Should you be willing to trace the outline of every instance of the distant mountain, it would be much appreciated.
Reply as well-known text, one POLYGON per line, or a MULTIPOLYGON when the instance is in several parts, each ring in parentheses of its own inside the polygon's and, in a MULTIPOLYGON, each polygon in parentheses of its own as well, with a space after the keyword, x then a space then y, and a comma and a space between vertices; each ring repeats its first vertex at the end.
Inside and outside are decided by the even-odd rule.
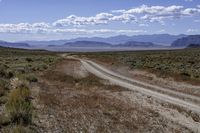
POLYGON ((200 44, 200 35, 192 35, 178 39, 171 44, 172 47, 186 47, 191 44, 200 44))
POLYGON ((17 43, 28 43, 29 45, 36 46, 44 46, 53 45, 51 46, 56 45, 62 45, 68 42, 68 40, 52 40, 48 41, 22 41, 17 43))
POLYGON ((145 42, 151 42, 155 44, 165 45, 165 46, 169 45, 168 46, 174 41, 180 38, 185 37, 187 36, 182 34, 181 35, 177 35, 161 34, 154 34, 152 35, 139 35, 131 36, 121 35, 112 37, 104 38, 97 37, 89 38, 79 38, 68 40, 69 41, 73 41, 71 42, 78 41, 83 41, 81 40, 89 41, 93 41, 104 42, 112 44, 118 44, 125 43, 130 41, 145 42))
POLYGON ((63 47, 61 48, 76 47, 87 47, 100 48, 104 48, 108 47, 112 48, 119 47, 117 48, 122 47, 138 48, 144 48, 155 47, 159 47, 161 46, 150 42, 141 42, 131 41, 121 44, 111 45, 113 44, 103 42, 87 41, 77 41, 75 42, 69 42, 63 45, 50 45, 47 47, 52 47, 50 48, 55 47, 55 48, 58 47, 56 48, 63 47))
POLYGON ((85 41, 100 42, 108 43, 116 45, 117 44, 122 44, 130 41, 143 42, 152 42, 152 43, 161 45, 170 46, 171 43, 176 40, 183 37, 186 37, 186 35, 178 35, 160 34, 155 34, 151 35, 140 35, 130 36, 122 35, 105 38, 99 37, 95 37, 89 38, 85 37, 72 39, 66 40, 60 40, 42 41, 24 41, 19 43, 27 43, 31 45, 35 45, 39 46, 44 45, 42 46, 55 45, 62 45, 69 42, 85 41))
POLYGON ((12 42, 0 41, 0 46, 5 47, 10 47, 17 48, 21 48, 30 47, 30 45, 26 43, 16 43, 12 42))
POLYGON ((69 42, 64 44, 63 46, 68 47, 111 47, 112 45, 108 43, 101 42, 89 41, 78 41, 74 42, 69 42))
POLYGON ((134 41, 130 41, 128 42, 127 42, 123 44, 116 45, 114 46, 121 47, 155 47, 160 46, 150 42, 138 42, 134 41))
POLYGON ((188 48, 200 48, 200 44, 191 44, 186 47, 188 48))

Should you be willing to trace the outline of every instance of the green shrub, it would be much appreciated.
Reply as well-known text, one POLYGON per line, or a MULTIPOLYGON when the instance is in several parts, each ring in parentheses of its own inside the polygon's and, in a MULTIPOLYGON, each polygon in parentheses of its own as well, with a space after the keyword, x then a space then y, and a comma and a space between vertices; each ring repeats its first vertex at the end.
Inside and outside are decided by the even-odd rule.
POLYGON ((29 62, 33 62, 33 59, 31 58, 26 58, 26 61, 29 62))
POLYGON ((9 79, 13 77, 14 75, 12 71, 9 71, 7 67, 5 66, 0 66, 0 77, 8 78, 9 79))
POLYGON ((7 68, 5 66, 1 65, 0 66, 0 77, 5 77, 6 76, 6 72, 7 68))
POLYGON ((6 104, 6 109, 12 122, 21 123, 21 122, 27 124, 31 123, 32 119, 32 111, 33 109, 30 98, 30 91, 27 87, 23 86, 17 88, 12 90, 9 95, 8 100, 6 104))
POLYGON ((0 79, 0 97, 4 95, 6 92, 7 89, 8 91, 8 86, 9 86, 8 82, 6 80, 0 79))
POLYGON ((30 74, 28 75, 26 75, 26 80, 28 80, 30 82, 37 82, 39 80, 34 76, 36 75, 30 74))

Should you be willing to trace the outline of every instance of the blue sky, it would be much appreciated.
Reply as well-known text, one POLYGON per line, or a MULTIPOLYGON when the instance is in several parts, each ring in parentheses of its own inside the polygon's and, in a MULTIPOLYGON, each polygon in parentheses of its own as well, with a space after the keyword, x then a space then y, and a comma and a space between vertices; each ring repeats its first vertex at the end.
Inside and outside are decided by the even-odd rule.
POLYGON ((43 40, 66 39, 80 37, 87 37, 98 36, 105 37, 123 34, 129 35, 148 34, 162 34, 166 33, 173 34, 200 34, 200 0, 1 0, 0 5, 0 40, 14 41, 29 40, 43 40))

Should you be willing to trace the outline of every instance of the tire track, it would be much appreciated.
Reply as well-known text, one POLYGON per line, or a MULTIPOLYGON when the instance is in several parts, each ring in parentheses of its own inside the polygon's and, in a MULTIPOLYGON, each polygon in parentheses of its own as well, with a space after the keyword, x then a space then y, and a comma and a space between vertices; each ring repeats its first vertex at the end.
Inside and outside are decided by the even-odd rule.
POLYGON ((200 98, 196 97, 197 96, 188 95, 183 93, 177 92, 171 90, 167 90, 163 88, 157 87, 152 85, 151 88, 155 88, 153 90, 151 89, 147 89, 148 87, 149 86, 143 83, 121 75, 113 72, 91 61, 87 60, 80 60, 84 66, 88 71, 101 78, 109 80, 112 83, 129 89, 132 90, 139 92, 148 96, 151 96, 159 100, 166 102, 183 107, 188 110, 195 111, 193 112, 200 113, 200 106, 194 103, 187 101, 184 100, 177 97, 175 97, 162 93, 163 92, 164 92, 175 95, 181 96, 182 98, 191 99, 198 101, 200 101, 200 98))

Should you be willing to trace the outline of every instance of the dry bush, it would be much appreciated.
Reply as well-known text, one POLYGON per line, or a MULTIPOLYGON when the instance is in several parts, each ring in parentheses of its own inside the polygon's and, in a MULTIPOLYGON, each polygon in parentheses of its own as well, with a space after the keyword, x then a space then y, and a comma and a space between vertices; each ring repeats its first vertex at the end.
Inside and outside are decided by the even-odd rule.
POLYGON ((5 94, 7 89, 8 89, 8 84, 6 80, 4 80, 0 79, 0 97, 4 95, 5 94))
POLYGON ((33 133, 33 131, 32 131, 27 127, 25 127, 21 125, 16 125, 18 126, 13 127, 10 132, 15 133, 33 133))
POLYGON ((16 122, 17 123, 21 122, 27 124, 31 123, 32 119, 32 111, 33 109, 30 98, 30 92, 29 88, 25 87, 26 86, 22 86, 12 90, 9 95, 8 100, 6 104, 6 109, 12 122, 16 122))
POLYGON ((38 80, 34 74, 28 74, 25 76, 27 81, 32 82, 37 82, 38 80))

